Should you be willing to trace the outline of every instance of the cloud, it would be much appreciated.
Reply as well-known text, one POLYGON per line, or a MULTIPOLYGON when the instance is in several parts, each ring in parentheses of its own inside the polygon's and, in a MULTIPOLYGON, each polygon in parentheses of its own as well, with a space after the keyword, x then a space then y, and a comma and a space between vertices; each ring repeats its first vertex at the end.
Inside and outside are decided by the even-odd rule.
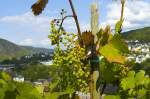
MULTIPOLYGON (((125 30, 129 30, 132 29, 146 26, 150 26, 150 3, 146 2, 148 1, 143 1, 139 0, 141 1, 127 1, 125 7, 124 20, 125 18, 124 23, 123 25, 125 30)), ((108 4, 107 9, 108 12, 106 14, 106 22, 103 22, 102 26, 103 25, 109 24, 114 27, 115 24, 117 20, 119 20, 120 17, 121 7, 120 3, 113 2, 113 3, 108 4)))
POLYGON ((41 45, 45 47, 49 47, 51 44, 51 43, 50 39, 44 39, 39 42, 40 44, 41 45))
POLYGON ((51 19, 52 19, 52 17, 40 16, 34 16, 31 12, 27 12, 27 13, 20 15, 11 16, 7 16, 0 18, 0 22, 6 23, 8 24, 12 24, 14 26, 23 27, 27 29, 32 29, 33 31, 40 32, 48 32, 49 28, 49 24, 51 19))
POLYGON ((41 47, 48 48, 51 46, 51 42, 50 39, 42 39, 38 41, 36 41, 30 38, 25 39, 22 41, 17 43, 20 45, 27 46, 41 47))
POLYGON ((32 39, 28 38, 24 40, 19 43, 19 45, 31 46, 35 44, 32 39))
POLYGON ((8 34, 12 35, 11 38, 15 38, 17 44, 23 45, 34 46, 42 47, 46 47, 47 44, 48 46, 48 40, 46 40, 48 36, 50 29, 50 21, 54 18, 50 16, 51 17, 44 16, 42 15, 38 16, 34 16, 31 12, 27 12, 25 13, 20 15, 8 16, 0 17, 0 24, 4 26, 6 29, 2 29, 6 32, 10 32, 6 34, 8 34), (7 29, 8 27, 10 29, 7 29))
MULTIPOLYGON (((56 16, 54 15, 50 15, 50 17, 45 16, 41 15, 39 16, 35 16, 30 12, 26 12, 26 13, 19 15, 8 16, 0 17, 0 24, 2 24, 2 25, 6 24, 5 27, 10 29, 9 30, 10 34, 14 36, 13 38, 15 38, 17 44, 35 46, 41 47, 45 47, 50 45, 50 39, 49 41, 48 36, 50 32, 50 21, 55 18, 51 16, 56 16), (29 38, 31 39, 28 39, 29 38)), ((69 18, 64 22, 63 26, 65 27, 66 31, 72 32, 76 31, 76 27, 73 18, 69 18)), ((7 32, 7 29, 5 29, 5 32, 7 32)), ((52 14, 56 14, 56 11, 55 13, 52 14)))

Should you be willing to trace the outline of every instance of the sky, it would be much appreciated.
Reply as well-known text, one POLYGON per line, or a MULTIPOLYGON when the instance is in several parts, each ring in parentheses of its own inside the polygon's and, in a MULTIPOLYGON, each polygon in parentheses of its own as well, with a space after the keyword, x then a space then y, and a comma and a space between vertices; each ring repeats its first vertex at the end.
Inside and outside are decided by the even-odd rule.
MULTIPOLYGON (((0 38, 6 39, 17 44, 30 46, 39 47, 51 48, 51 41, 47 38, 50 33, 50 21, 53 19, 58 18, 61 16, 59 14, 62 8, 66 10, 68 15, 72 15, 70 8, 68 1, 69 0, 49 0, 49 2, 42 14, 39 16, 35 16, 33 15, 31 9, 31 5, 37 0, 1 0, 0 5, 0 38)), ((113 30, 113 28, 118 19, 119 21, 121 6, 119 0, 117 2, 113 2, 116 0, 72 0, 79 20, 80 26, 82 31, 89 30, 90 28, 90 6, 93 1, 97 1, 99 5, 99 21, 100 27, 104 27, 109 24, 113 30)), ((123 26, 123 30, 126 31, 138 28, 147 27, 145 26, 150 26, 150 0, 127 0, 125 7, 125 13, 123 26)), ((64 26, 69 33, 71 31, 76 32, 76 28, 74 22, 74 20, 70 18, 70 19, 66 20, 64 26)))

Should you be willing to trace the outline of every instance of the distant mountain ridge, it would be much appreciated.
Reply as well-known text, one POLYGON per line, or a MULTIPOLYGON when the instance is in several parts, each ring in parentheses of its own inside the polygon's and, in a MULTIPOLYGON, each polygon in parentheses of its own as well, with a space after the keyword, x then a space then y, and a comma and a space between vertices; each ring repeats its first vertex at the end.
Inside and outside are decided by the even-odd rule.
POLYGON ((44 48, 39 48, 28 46, 20 46, 11 42, 7 40, 3 39, 0 38, 0 60, 6 59, 10 59, 14 57, 16 58, 19 57, 26 55, 29 55, 42 52, 51 52, 52 50, 44 48))
POLYGON ((138 40, 142 42, 150 42, 150 27, 146 27, 142 28, 129 31, 122 33, 123 38, 127 40, 138 40))

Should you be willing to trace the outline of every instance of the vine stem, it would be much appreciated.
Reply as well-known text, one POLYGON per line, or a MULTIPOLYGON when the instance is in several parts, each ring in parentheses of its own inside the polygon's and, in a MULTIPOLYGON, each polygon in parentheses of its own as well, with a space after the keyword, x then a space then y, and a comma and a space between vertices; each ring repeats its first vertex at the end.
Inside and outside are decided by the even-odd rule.
POLYGON ((123 21, 124 11, 125 4, 125 0, 121 0, 122 9, 121 10, 121 15, 120 20, 123 21))
POLYGON ((73 0, 69 0, 69 2, 73 15, 76 25, 78 33, 78 39, 81 47, 83 47, 83 40, 82 39, 80 27, 77 15, 76 14, 72 1, 73 0))
POLYGON ((64 20, 70 17, 74 17, 71 15, 69 15, 64 17, 60 20, 62 20, 59 27, 58 32, 59 33, 62 27, 64 20))
MULTIPOLYGON (((58 29, 58 33, 60 33, 60 31, 61 31, 64 20, 70 17, 74 17, 71 15, 67 15, 69 16, 62 17, 62 19, 58 19, 56 20, 61 20, 61 22, 58 29)), ((57 38, 59 39, 60 38, 60 34, 57 38)), ((57 45, 59 46, 60 45, 59 41, 57 45)))

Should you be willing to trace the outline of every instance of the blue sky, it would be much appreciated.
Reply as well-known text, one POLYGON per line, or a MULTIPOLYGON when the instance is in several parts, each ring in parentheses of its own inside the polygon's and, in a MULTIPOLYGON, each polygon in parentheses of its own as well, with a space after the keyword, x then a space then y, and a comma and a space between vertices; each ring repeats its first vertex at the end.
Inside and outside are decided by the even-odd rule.
MULTIPOLYGON (((3 38, 11 41, 18 44, 23 45, 28 45, 40 47, 47 47, 49 48, 51 44, 50 43, 49 39, 47 37, 49 33, 50 29, 49 24, 51 19, 58 18, 59 16, 59 12, 62 8, 66 9, 68 14, 71 14, 70 7, 68 1, 69 0, 49 0, 49 3, 44 11, 40 16, 36 17, 31 13, 31 8, 30 10, 31 5, 37 0, 1 0, 0 7, 0 38, 3 38)), ((132 0, 132 2, 127 1, 125 9, 125 14, 124 31, 128 30, 147 26, 150 26, 150 0, 132 0)), ((100 27, 103 27, 109 24, 114 28, 114 25, 118 18, 119 20, 120 13, 119 15, 120 10, 120 6, 119 2, 113 2, 113 0, 97 0, 99 4, 99 10, 100 14, 99 19, 100 27)), ((90 4, 95 0, 73 0, 74 5, 77 12, 82 32, 83 31, 90 28, 90 4)), ((75 25, 74 24, 74 20, 70 19, 66 21, 64 25, 68 31, 76 31, 75 25)))

